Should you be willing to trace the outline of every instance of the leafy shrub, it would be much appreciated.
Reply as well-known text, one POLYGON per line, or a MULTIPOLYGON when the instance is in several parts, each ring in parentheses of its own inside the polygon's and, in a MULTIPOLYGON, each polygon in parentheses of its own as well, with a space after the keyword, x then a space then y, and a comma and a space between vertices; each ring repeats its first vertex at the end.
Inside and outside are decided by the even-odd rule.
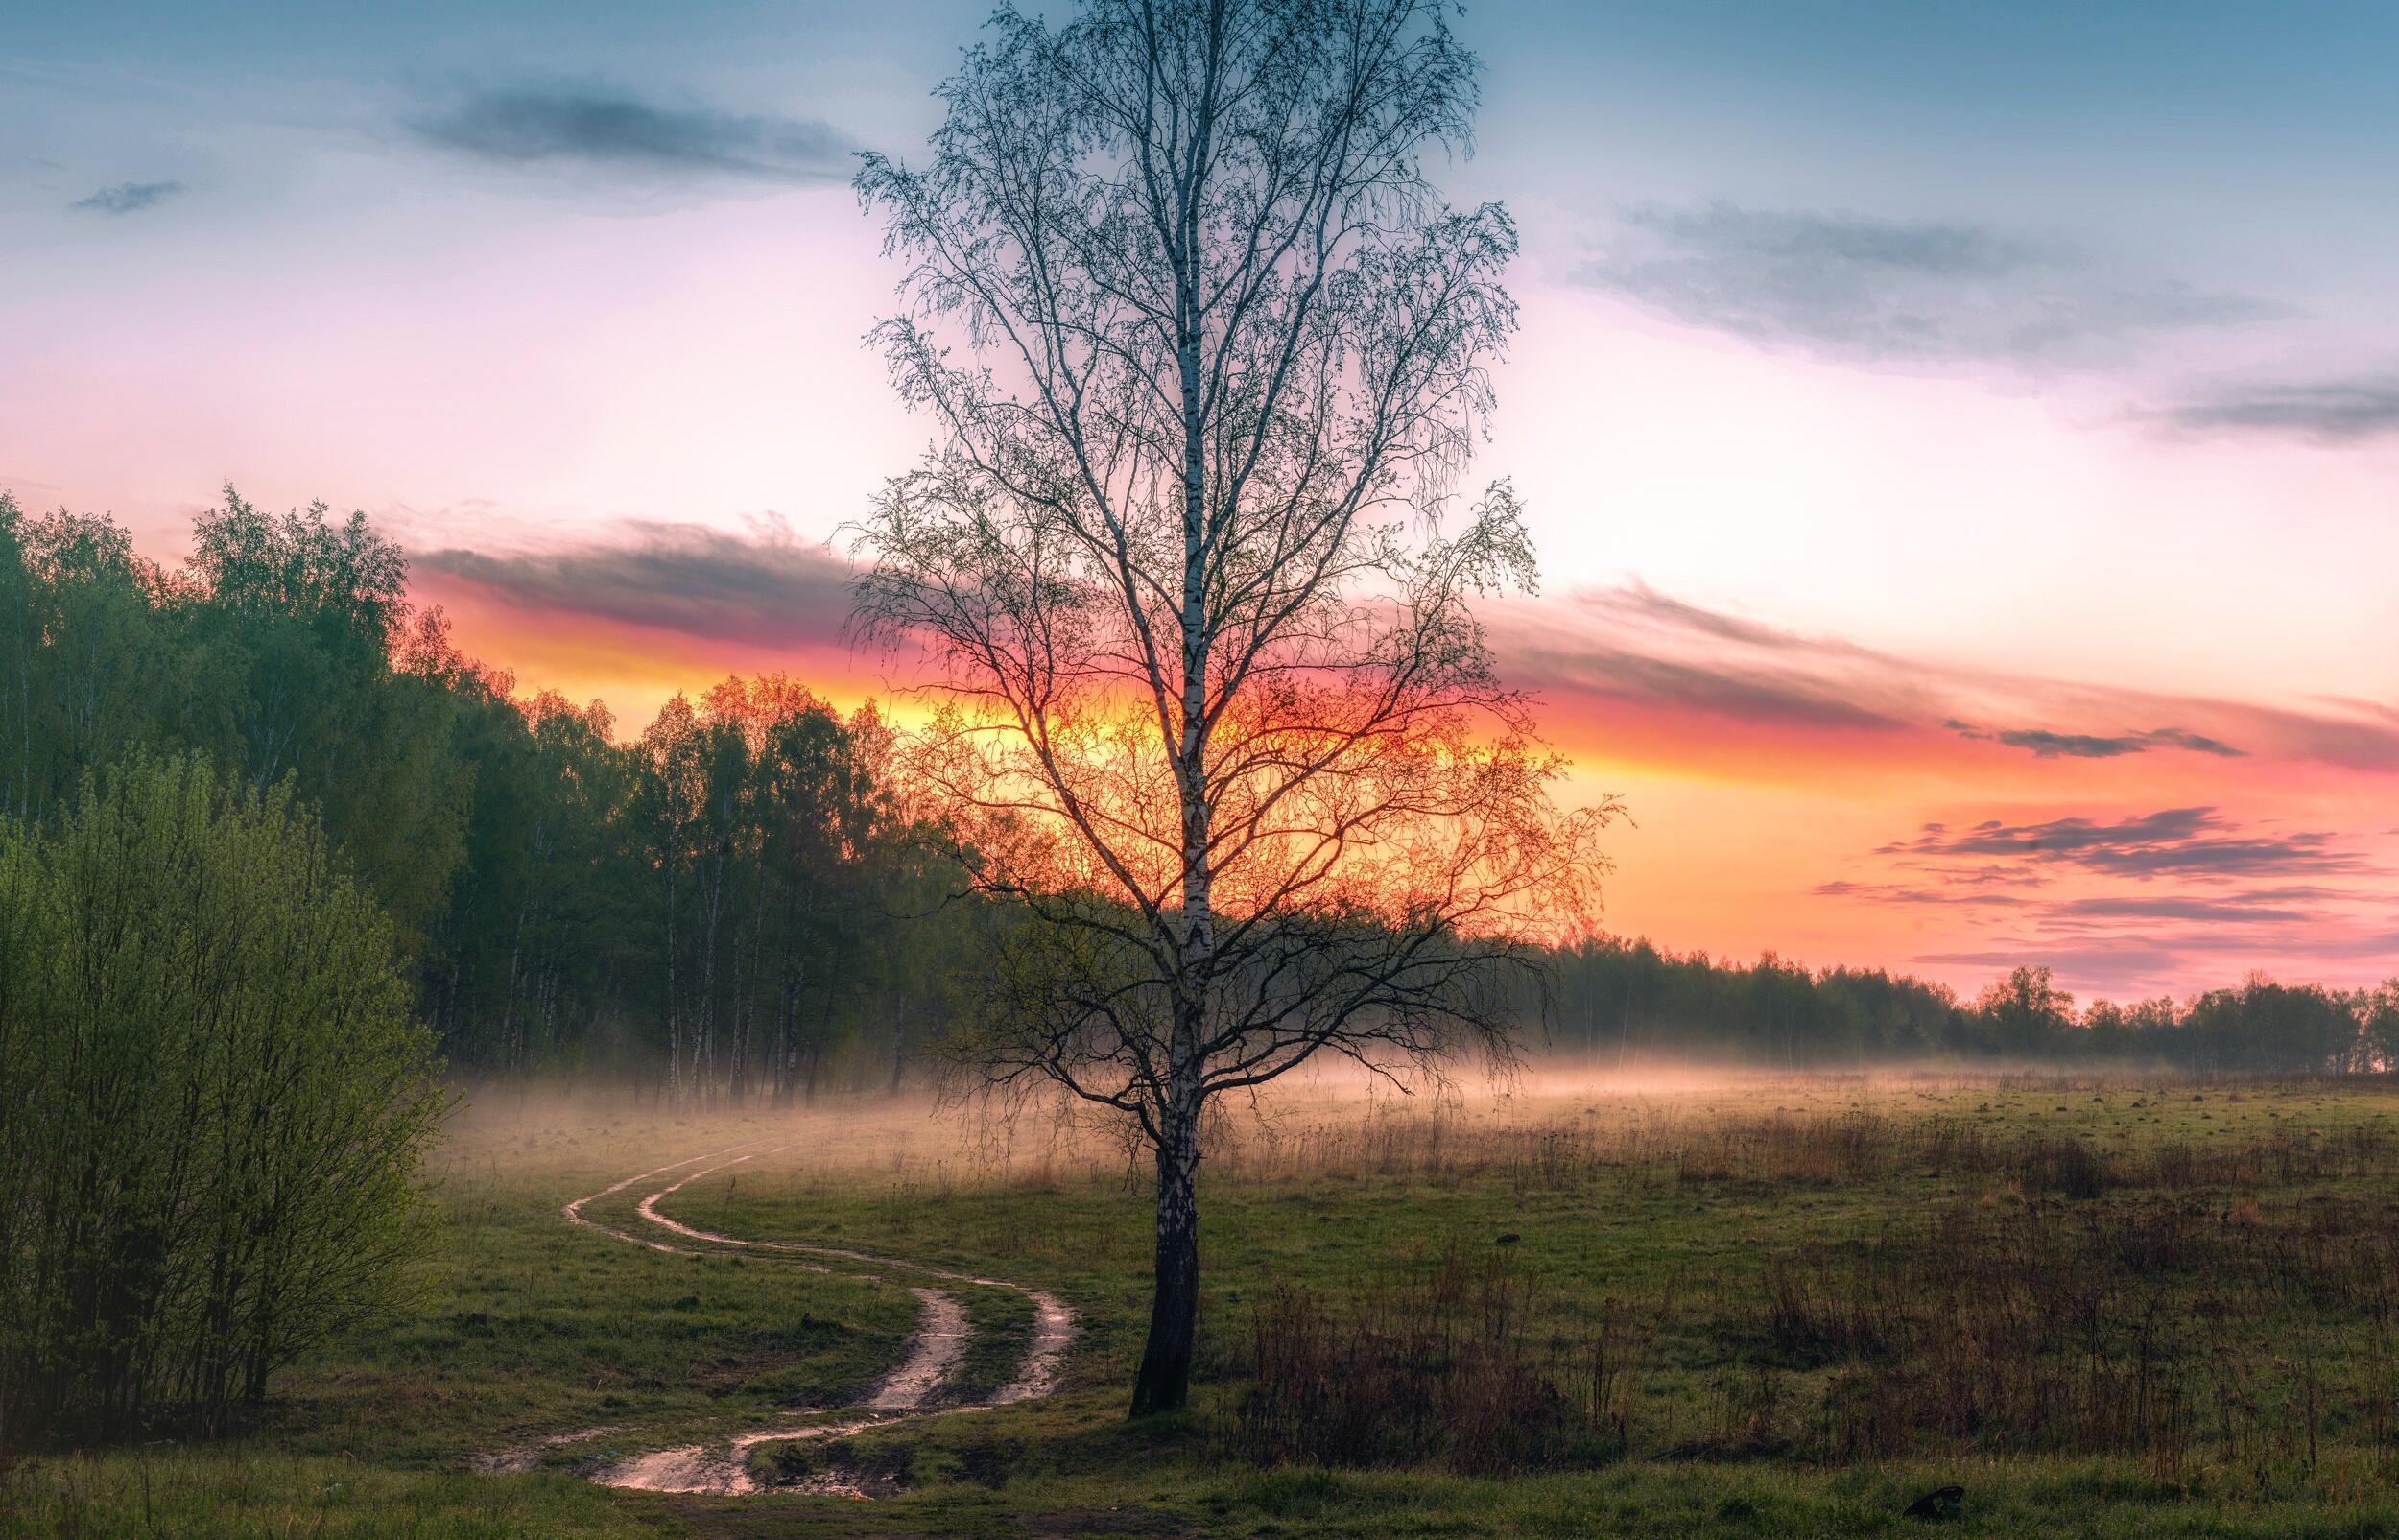
POLYGON ((263 1397, 269 1373, 327 1336, 389 1305, 426 1220, 415 1171, 445 1105, 430 1034, 412 1019, 388 920, 333 863, 318 825, 284 788, 258 795, 222 784, 201 761, 138 761, 91 782, 53 828, 0 821, 0 1448, 112 1433, 174 1412, 214 1428, 235 1404, 263 1397))

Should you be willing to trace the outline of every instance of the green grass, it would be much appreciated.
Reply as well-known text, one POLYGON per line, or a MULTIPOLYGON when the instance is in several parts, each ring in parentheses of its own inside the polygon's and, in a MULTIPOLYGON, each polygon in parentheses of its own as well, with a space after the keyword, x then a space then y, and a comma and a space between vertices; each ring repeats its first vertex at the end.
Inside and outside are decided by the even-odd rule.
MULTIPOLYGON (((346 1455, 415 1467, 456 1465, 506 1444, 590 1427, 618 1431, 575 1452, 640 1444, 650 1434, 738 1424, 785 1405, 842 1405, 871 1385, 895 1358, 915 1315, 904 1291, 846 1276, 805 1272, 764 1260, 655 1252, 564 1223, 559 1208, 650 1164, 739 1140, 748 1129, 629 1117, 613 1127, 576 1125, 508 1136, 470 1124, 462 1129, 438 1180, 449 1221, 442 1254, 427 1268, 420 1309, 386 1329, 363 1336, 284 1375, 261 1433, 295 1453, 346 1455)), ((630 1229, 629 1203, 593 1205, 592 1217, 630 1229)))
MULTIPOLYGON (((2260 1256, 2325 1269, 2399 1220, 2399 1098, 2373 1084, 1819 1079, 1651 1092, 1551 1093, 1431 1115, 1301 1099, 1212 1162, 1202 1185, 1206 1302, 1194 1413, 1141 1427, 1120 1413, 1147 1307, 1149 1203, 1115 1153, 1073 1145, 1031 1170, 982 1163, 918 1109, 734 1123, 532 1108, 521 1125, 486 1106, 461 1124, 442 1171, 446 1249, 414 1315, 285 1374, 260 1425, 216 1448, 149 1448, 30 1461, 0 1477, 0 1534, 1419 1534, 1771 1535, 1919 1533, 1907 1503, 1953 1481, 1968 1491, 1960 1534, 2399 1536, 2395 1453, 2363 1410, 2372 1366, 2359 1299, 2275 1281, 2260 1256), (1828 1454, 1829 1397, 1917 1341, 1857 1352, 1794 1343, 1763 1326, 1770 1275, 1804 1278, 1833 1300, 1880 1257, 1918 1269, 1934 1216, 1961 1218, 2044 1248, 2024 1276, 2074 1285, 2122 1232, 2154 1229, 2174 1214, 2201 1252, 2089 1297, 2197 1315, 2169 1348, 2199 1391, 2217 1386, 2234 1412, 2197 1397, 2178 1450, 2036 1448, 2010 1426, 1911 1435, 1899 1452, 1844 1459, 1828 1454), (1627 1448, 1567 1469, 1477 1478, 1432 1470, 1252 1469, 1227 1437, 1247 1382, 1252 1312, 1278 1290, 1309 1292, 1335 1317, 1452 1246, 1532 1275, 1530 1341, 1572 1344, 1608 1316, 1628 1333, 1627 1448), (895 1361, 914 1309, 904 1288, 747 1258, 653 1253, 563 1224, 558 1206, 649 1166, 780 1130, 800 1147, 694 1180, 661 1206, 687 1222, 745 1237, 847 1245, 1057 1291, 1085 1322, 1065 1392, 1044 1403, 899 1423, 796 1456, 796 1467, 861 1477, 875 1503, 793 1494, 702 1500, 604 1492, 572 1476, 586 1456, 760 1425, 791 1409, 849 1401, 895 1361), (2113 1176, 2091 1196, 2070 1196, 2019 1158, 1930 1156, 1936 1126, 1951 1149, 2073 1137, 2113 1176), (465 1468, 475 1454, 596 1426, 609 1434, 551 1452, 539 1472, 484 1477, 465 1468), (2204 1247, 2249 1257, 2243 1284, 2204 1247)), ((1012 1291, 967 1289, 978 1391, 1009 1379, 1030 1317, 1012 1291)), ((589 1210, 613 1224, 674 1173, 589 1210)))
POLYGON ((253 1442, 220 1449, 131 1451, 36 1460, 0 1476, 0 1534, 91 1537, 100 1540, 137 1536, 198 1540, 259 1536, 385 1537, 648 1536, 683 1531, 672 1516, 617 1501, 606 1490, 559 1473, 488 1479, 448 1470, 413 1469, 361 1458, 280 1454, 253 1442))
MULTIPOLYGON (((1202 1378, 1237 1371, 1251 1306, 1272 1287, 1310 1289, 1336 1298, 1451 1244, 1479 1247, 1513 1234, 1509 1253, 1536 1275, 1535 1305, 1547 1324, 1571 1332, 1614 1299, 1638 1309, 1655 1328, 1638 1426, 1673 1428, 1675 1412, 1703 1399, 1720 1358, 1719 1315, 1750 1304, 1768 1263, 1906 1232, 1943 1204, 2084 1215, 2138 1201, 2135 1191, 2084 1206, 2012 1191, 2003 1179, 1900 1168, 1853 1181, 1772 1172, 1685 1176, 1663 1155, 1700 1145, 1720 1119, 1808 1124, 1866 1115, 1902 1133, 1919 1120, 1940 1116, 2005 1138, 2069 1134, 2129 1158, 2169 1142, 2225 1149, 2285 1134, 2323 1136, 2362 1125, 2390 1125, 2394 1147, 2367 1171, 2338 1178, 2180 1194, 2191 1203, 2222 1205, 2255 1196, 2305 1203, 2383 1199, 2399 1176, 2399 1099, 2382 1086, 2335 1087, 2310 1082, 2221 1088, 1902 1087, 1770 1082, 1757 1100, 1568 1099, 1529 1115, 1589 1130, 1596 1147, 1631 1142, 1631 1163, 1545 1175, 1529 1161, 1487 1156, 1479 1136, 1501 1120, 1460 1115, 1434 1163, 1401 1131, 1387 1161, 1335 1158, 1281 1175, 1215 1170, 1203 1176, 1203 1258, 1208 1286, 1200 1355, 1202 1378), (1664 1106, 1675 1123, 1646 1139, 1622 1132, 1664 1106)), ((866 1183, 802 1169, 772 1181, 753 1174, 725 1207, 703 1179, 678 1196, 720 1215, 735 1234, 795 1240, 866 1237, 895 1253, 1058 1287, 1083 1309, 1089 1333, 1079 1354, 1084 1383, 1126 1383, 1146 1319, 1150 1218, 1145 1195, 1105 1174, 1039 1185, 943 1188, 903 1181, 866 1183)))

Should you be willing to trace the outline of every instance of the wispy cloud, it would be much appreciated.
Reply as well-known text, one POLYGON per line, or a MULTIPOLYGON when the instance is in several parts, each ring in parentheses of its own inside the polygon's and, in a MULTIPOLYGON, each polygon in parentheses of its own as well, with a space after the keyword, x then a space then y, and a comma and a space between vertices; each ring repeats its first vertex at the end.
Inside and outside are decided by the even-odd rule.
POLYGON ((1878 847, 1878 856, 1921 859, 1985 857, 2075 866, 2096 873, 2141 878, 2171 875, 2215 877, 2358 873, 2373 869, 2363 858, 2338 844, 2331 832, 2259 833, 2226 819, 2214 806, 2174 808, 2113 821, 2072 817, 2017 825, 1991 818, 1961 830, 1939 823, 1926 824, 1915 836, 1878 847))
POLYGON ((589 541, 542 551, 496 553, 461 549, 437 550, 412 558, 416 569, 499 594, 522 610, 589 616, 616 623, 663 628, 712 641, 769 647, 816 648, 841 646, 850 608, 851 566, 828 548, 801 543, 773 524, 747 535, 686 523, 629 520, 614 540, 589 541))
POLYGON ((1487 623, 1504 673, 1510 682, 1547 694, 1563 714, 1575 715, 1575 700, 1632 705, 1691 719, 1694 733, 1721 736, 1722 723, 1756 728, 1886 736, 1860 752, 1881 752, 1897 732, 1988 742, 2052 760, 2108 759, 2168 750, 2230 761, 2254 757, 2313 762, 2376 773, 2399 773, 2399 710, 2373 701, 2326 699, 2291 707, 2125 690, 1924 663, 1838 637, 1804 634, 1659 593, 1636 581, 1620 587, 1579 590, 1568 599, 1494 608, 1487 623), (2042 723, 2000 728, 1975 725, 1992 721, 2042 723), (2127 727, 2126 722, 2172 724, 2127 727))
POLYGON ((1910 726, 1936 704, 1913 676, 1888 668, 1875 654, 1836 639, 1813 638, 1663 595, 1636 581, 1626 586, 1579 591, 1568 604, 1494 611, 1489 621, 1510 682, 1558 695, 1649 706, 1752 724, 1847 731, 1885 731, 1910 726))
POLYGON ((2002 971, 2034 960, 2055 969, 2060 978, 2085 990, 2101 993, 2138 993, 2172 988, 2177 980, 2189 977, 2194 956, 2190 948, 2166 942, 2130 938, 2079 944, 2053 945, 2009 941, 1984 948, 1923 952, 1910 960, 1918 966, 1972 967, 2002 971))
POLYGON ((100 189, 69 205, 73 209, 111 215, 125 215, 149 209, 186 191, 185 183, 170 179, 145 182, 126 182, 100 189))
POLYGON ((1991 891, 1973 885, 1948 886, 1936 879, 1933 886, 1840 880, 1823 883, 1811 889, 1813 895, 1895 905, 1946 906, 2013 910, 2038 910, 2046 921, 2173 920, 2248 925, 2314 922, 2323 912, 2305 900, 2352 897, 2339 889, 2300 888, 2197 896, 2135 894, 2129 896, 2099 895, 2050 901, 2034 893, 1991 891))
POLYGON ((1954 912, 1947 946, 1916 955, 1915 963, 1936 967, 2004 968, 2032 961, 2053 966, 2078 989, 2108 993, 2182 986, 2195 980, 2235 978, 2247 969, 2338 975, 2399 963, 2376 830, 2340 834, 2233 818, 2216 807, 2193 805, 2125 817, 2073 816, 2031 821, 1932 822, 1871 852, 1876 872, 1816 885, 1810 891, 1819 899, 1954 912))
POLYGON ((730 178, 806 184, 846 179, 855 142, 840 129, 814 119, 726 112, 705 105, 664 105, 628 91, 592 85, 517 84, 477 91, 441 109, 416 116, 406 125, 422 143, 494 163, 517 165, 557 164, 656 177, 730 178))
POLYGON ((2304 923, 2316 917, 2316 912, 2308 909, 2264 905, 2236 899, 2180 896, 2094 896, 2066 901, 2052 907, 2051 915, 2062 919, 2157 919, 2240 925, 2304 923))
POLYGON ((1753 208, 1721 201, 1698 205, 1636 207, 1623 217, 1606 250, 1579 272, 1581 281, 1620 293, 1680 321, 1851 361, 1998 361, 2026 365, 2084 365, 2108 362, 2163 334, 2246 322, 2281 313, 2278 307, 2249 296, 2204 291, 2175 280, 2124 276, 2060 243, 2037 241, 1966 222, 1885 218, 1845 211, 1753 208))
POLYGON ((2310 380, 2255 380, 2225 383, 2195 394, 2151 415, 2173 430, 2192 435, 2277 437, 2339 445, 2399 435, 2399 372, 2310 380))
POLYGON ((1509 676, 1519 683, 1544 691, 1659 706, 1757 724, 1857 730, 1889 730, 1909 725, 1905 717, 1795 671, 1752 667, 1733 660, 1687 661, 1589 641, 1569 647, 1547 647, 1528 640, 1508 649, 1509 676))
POLYGON ((2221 757, 2243 757, 2245 751, 2205 735, 2171 727, 2110 735, 2059 732, 2047 729, 2012 729, 1986 731, 1951 719, 1943 724, 1960 737, 2027 749, 2041 758, 2111 758, 2142 753, 2153 747, 2173 747, 2221 757))
POLYGON ((2289 980, 2326 975, 2379 976, 2399 962, 2399 932, 2366 918, 2312 915, 2302 920, 2234 912, 2215 912, 2167 902, 2155 917, 2132 914, 2115 922, 2061 923, 1974 937, 1971 945, 1920 952, 1910 960, 1916 965, 2003 970, 2031 961, 2048 965, 2076 992, 2102 996, 2177 992, 2199 983, 2221 984, 2253 968, 2289 980))
POLYGON ((1883 904, 2021 908, 2034 901, 2014 893, 1976 890, 1970 887, 1960 889, 1896 884, 1864 883, 1842 880, 1821 883, 1811 890, 1816 896, 1841 898, 1883 904))

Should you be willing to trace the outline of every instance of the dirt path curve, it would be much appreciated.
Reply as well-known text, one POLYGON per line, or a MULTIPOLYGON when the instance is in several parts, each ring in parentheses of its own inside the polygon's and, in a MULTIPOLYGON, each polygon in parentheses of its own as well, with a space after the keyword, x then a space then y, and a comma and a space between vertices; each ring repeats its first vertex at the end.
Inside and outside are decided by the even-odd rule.
MULTIPOLYGON (((882 1270, 851 1272, 876 1281, 901 1282, 885 1274, 897 1271, 932 1280, 926 1285, 908 1284, 918 1302, 918 1317, 898 1365, 867 1400, 834 1420, 753 1430, 716 1443, 688 1445, 643 1454, 606 1467, 593 1478, 606 1485, 664 1492, 743 1494, 760 1490, 747 1469, 748 1453, 760 1444, 841 1436, 892 1421, 1015 1403, 1047 1395, 1057 1388, 1061 1361, 1077 1330, 1073 1312, 1054 1295, 1011 1281, 955 1272, 857 1250, 795 1243, 748 1240, 693 1227, 661 1213, 656 1205, 697 1178, 793 1148, 788 1143, 761 1152, 737 1146, 639 1173, 562 1207, 567 1221, 629 1244, 676 1254, 766 1253, 810 1272, 835 1271, 822 1258, 882 1270), (1026 1296, 1034 1309, 1034 1333, 1012 1381, 986 1400, 932 1406, 962 1366, 973 1337, 964 1305, 942 1283, 1008 1289, 1026 1296), (586 1205, 678 1170, 685 1173, 640 1199, 634 1211, 647 1224, 676 1240, 617 1228, 585 1215, 586 1205)), ((549 1438, 484 1457, 476 1465, 487 1471, 530 1470, 553 1448, 602 1436, 612 1430, 594 1429, 549 1438)), ((835 1483, 819 1489, 859 1495, 835 1483)))

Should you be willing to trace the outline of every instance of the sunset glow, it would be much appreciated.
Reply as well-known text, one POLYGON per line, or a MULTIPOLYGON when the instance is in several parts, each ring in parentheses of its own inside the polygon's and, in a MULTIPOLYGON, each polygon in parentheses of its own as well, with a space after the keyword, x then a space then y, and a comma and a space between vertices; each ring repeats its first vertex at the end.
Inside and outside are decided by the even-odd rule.
MULTIPOLYGON (((2009 51, 2011 8, 1818 8, 1810 44, 1712 27, 1698 8, 1475 7, 1461 25, 1489 66, 1479 154, 1449 173, 1455 199, 1505 199, 1523 225, 1522 333, 1496 383, 1501 409, 1469 483, 1508 476, 1531 510, 1544 581, 1485 612, 1509 681, 1534 690, 1578 797, 1622 796, 1603 923, 1676 951, 1884 966, 1972 990, 2017 961, 2046 962, 2080 996, 2186 995, 2255 970, 2347 987, 2399 974, 2399 279, 2394 274, 2392 12, 2335 6, 2278 19, 2195 7, 2165 38, 2068 7, 2031 6, 2071 36, 2041 55, 2009 51), (1972 87, 1959 61, 1997 58, 2006 95, 1972 87)), ((912 0, 861 20, 729 6, 706 28, 629 8, 605 27, 543 5, 425 10, 362 33, 266 9, 205 30, 164 7, 131 46, 62 9, 0 24, 0 128, 22 152, 0 167, 0 486, 27 504, 114 511, 157 559, 180 560, 187 519, 229 480, 257 504, 361 507, 409 549, 416 602, 445 608, 463 649, 536 689, 607 701, 624 734, 727 675, 785 669, 831 700, 917 721, 910 662, 857 649, 847 633, 848 525, 925 441, 859 338, 891 304, 892 272, 845 184, 854 147, 911 154, 936 116, 928 95, 981 7, 912 0), (647 103, 696 134, 764 135, 781 159, 580 144, 536 107, 575 101, 647 103)))

